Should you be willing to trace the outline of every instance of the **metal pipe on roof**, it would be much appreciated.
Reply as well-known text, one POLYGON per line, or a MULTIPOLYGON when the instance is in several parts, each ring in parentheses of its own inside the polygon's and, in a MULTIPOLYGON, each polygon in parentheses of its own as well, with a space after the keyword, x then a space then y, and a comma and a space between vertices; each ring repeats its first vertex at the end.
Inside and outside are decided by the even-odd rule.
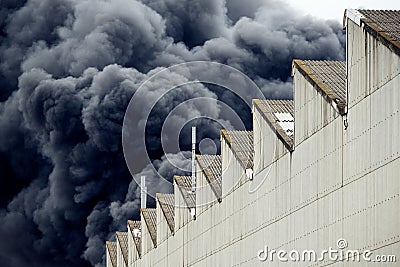
POLYGON ((145 184, 145 178, 146 180, 145 176, 141 176, 141 186, 140 184, 141 188, 141 208, 146 208, 147 204, 147 188, 145 184))
POLYGON ((196 128, 194 125, 192 128, 192 191, 194 194, 195 190, 196 182, 195 163, 195 154, 196 136, 196 128))

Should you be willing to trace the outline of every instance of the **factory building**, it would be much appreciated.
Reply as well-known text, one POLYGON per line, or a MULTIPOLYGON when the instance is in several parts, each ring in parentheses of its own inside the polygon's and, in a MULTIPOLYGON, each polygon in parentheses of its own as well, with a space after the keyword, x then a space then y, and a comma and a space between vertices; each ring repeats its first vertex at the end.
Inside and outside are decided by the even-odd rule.
POLYGON ((291 266, 399 266, 400 258, 400 77, 400 11, 362 10, 346 10, 343 22, 346 32, 346 61, 293 60, 294 100, 253 100, 253 131, 221 131, 221 155, 196 155, 196 191, 192 192, 191 176, 174 176, 174 194, 157 194, 156 208, 142 208, 140 221, 128 221, 126 232, 117 232, 115 242, 106 242, 107 267, 164 266, 276 266, 284 264, 291 266), (370 251, 369 258, 373 260, 367 263, 362 259, 356 263, 354 254, 335 259, 327 257, 302 261, 291 258, 285 262, 275 254, 273 259, 268 257, 271 250, 288 252, 284 258, 288 259, 289 251, 317 251, 317 255, 328 248, 357 251, 370 251), (375 255, 397 256, 397 263, 377 262, 375 255))

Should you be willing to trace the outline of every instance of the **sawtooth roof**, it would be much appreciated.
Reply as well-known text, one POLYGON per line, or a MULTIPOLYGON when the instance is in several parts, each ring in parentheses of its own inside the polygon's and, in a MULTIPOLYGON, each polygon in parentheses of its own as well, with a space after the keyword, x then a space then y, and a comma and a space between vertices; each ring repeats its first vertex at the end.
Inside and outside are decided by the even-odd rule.
POLYGON ((110 257, 111 262, 113 267, 117 267, 117 247, 116 242, 106 241, 106 247, 110 257))
POLYGON ((246 169, 253 167, 253 158, 254 154, 253 141, 253 131, 231 130, 221 130, 221 137, 224 138, 227 143, 231 148, 233 152, 238 159, 242 166, 246 169))
POLYGON ((222 160, 221 155, 196 155, 196 159, 202 171, 205 175, 207 180, 211 187, 219 202, 222 201, 222 160))
POLYGON ((301 60, 297 59, 293 61, 294 68, 295 66, 303 75, 312 84, 317 87, 320 92, 327 98, 328 102, 334 102, 338 110, 342 116, 345 112, 346 100, 346 65, 345 61, 330 61, 324 60, 320 61, 314 60, 301 60))
POLYGON ((276 133, 279 139, 284 142, 285 145, 289 151, 293 151, 293 132, 290 134, 282 128, 279 118, 276 115, 276 113, 285 113, 289 114, 294 118, 294 100, 264 100, 254 99, 253 102, 254 107, 260 112, 271 127, 276 133))
POLYGON ((196 193, 192 192, 191 177, 192 176, 174 176, 174 179, 178 187, 181 192, 186 204, 189 209, 195 207, 196 205, 196 193))
POLYGON ((128 225, 131 233, 134 240, 135 246, 136 246, 139 257, 141 257, 141 237, 139 236, 135 236, 134 234, 134 230, 137 229, 141 231, 141 223, 140 221, 136 221, 128 220, 128 225))
POLYGON ((160 204, 160 206, 165 217, 167 221, 169 227, 172 233, 174 233, 174 219, 175 203, 175 199, 174 194, 166 194, 156 193, 156 197, 160 204))
POLYGON ((128 233, 126 232, 116 232, 116 237, 120 245, 121 250, 125 264, 125 266, 128 266, 128 233))
POLYGON ((142 208, 141 210, 143 218, 145 222, 151 237, 154 247, 157 247, 157 234, 156 229, 157 229, 156 225, 157 221, 156 209, 154 208, 142 208))

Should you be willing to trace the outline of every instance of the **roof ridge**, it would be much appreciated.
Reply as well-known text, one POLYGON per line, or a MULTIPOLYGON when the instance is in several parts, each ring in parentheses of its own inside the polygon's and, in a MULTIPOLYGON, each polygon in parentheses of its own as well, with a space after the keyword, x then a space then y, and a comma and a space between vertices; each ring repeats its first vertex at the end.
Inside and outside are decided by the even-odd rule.
POLYGON ((387 11, 400 12, 400 10, 394 9, 376 9, 372 8, 372 9, 367 8, 367 9, 362 8, 359 8, 355 10, 362 11, 383 11, 381 12, 387 11))
POLYGON ((341 63, 346 63, 346 61, 344 60, 323 60, 309 59, 305 59, 307 60, 303 60, 301 61, 308 62, 327 62, 336 63, 334 62, 341 63))

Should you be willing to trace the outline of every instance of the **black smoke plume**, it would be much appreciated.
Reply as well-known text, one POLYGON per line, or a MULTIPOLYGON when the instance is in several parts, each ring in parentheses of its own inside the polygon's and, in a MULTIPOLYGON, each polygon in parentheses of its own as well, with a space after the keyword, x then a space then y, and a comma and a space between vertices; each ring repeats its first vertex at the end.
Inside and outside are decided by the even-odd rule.
MULTIPOLYGON (((16 267, 27 266, 104 266, 104 241, 111 238, 115 230, 124 230, 126 218, 138 219, 138 188, 126 166, 122 150, 121 139, 122 123, 126 107, 140 84, 158 69, 179 63, 197 60, 215 61, 229 65, 243 71, 257 83, 267 98, 292 98, 292 89, 290 75, 292 58, 313 59, 344 59, 344 35, 338 22, 324 21, 299 14, 278 0, 162 0, 158 1, 116 0, 1 0, 0 5, 0 186, 0 261, 2 266, 16 267)), ((182 94, 175 93, 158 104, 148 123, 147 139, 154 140, 151 148, 154 167, 162 174, 170 178, 175 172, 174 162, 185 165, 188 161, 173 155, 167 161, 159 144, 159 121, 181 100, 182 94)), ((192 95, 206 95, 235 104, 234 97, 205 85, 197 85, 196 89, 184 91, 186 100, 192 95)), ((150 182, 152 191, 169 190, 168 186, 154 180, 150 182)), ((204 133, 218 133, 217 125, 205 122, 204 133)), ((190 137, 182 135, 182 150, 188 150, 190 137)), ((140 173, 152 176, 152 171, 146 167, 140 173)), ((250 111, 242 108, 243 114, 250 111)))

